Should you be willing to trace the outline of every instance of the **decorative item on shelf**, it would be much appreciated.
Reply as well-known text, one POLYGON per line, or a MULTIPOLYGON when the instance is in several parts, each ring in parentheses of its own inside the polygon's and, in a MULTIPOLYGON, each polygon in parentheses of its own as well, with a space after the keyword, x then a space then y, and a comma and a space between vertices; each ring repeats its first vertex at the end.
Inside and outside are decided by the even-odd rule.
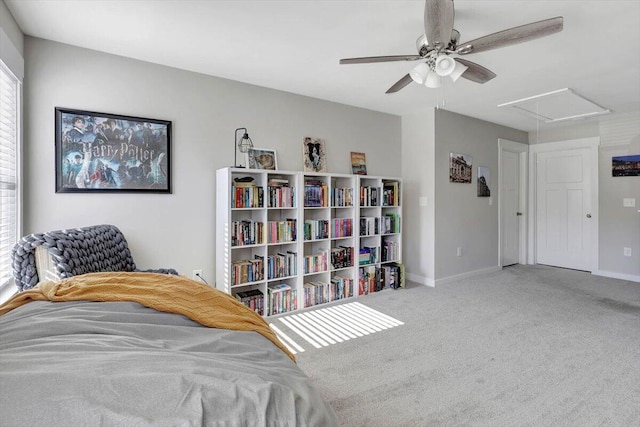
POLYGON ((303 141, 303 163, 305 172, 327 172, 326 161, 325 141, 323 139, 310 137, 305 137, 303 141))
POLYGON ((253 147, 253 143, 251 139, 248 134, 247 128, 238 128, 235 130, 234 149, 234 167, 241 168, 245 167, 237 164, 237 153, 238 149, 241 153, 248 153, 253 147), (238 131, 245 131, 242 137, 238 142, 238 131))
POLYGON ((236 177, 233 179, 234 183, 234 186, 239 187, 246 187, 255 186, 254 181, 255 181, 254 177, 248 176, 244 177, 236 177))
POLYGON ((277 170, 277 160, 276 151, 272 149, 258 148, 250 148, 246 154, 246 163, 248 168, 253 169, 273 170, 277 170))
POLYGON ((365 153, 359 152, 351 152, 351 157, 352 173, 358 175, 367 175, 366 162, 366 158, 365 153))

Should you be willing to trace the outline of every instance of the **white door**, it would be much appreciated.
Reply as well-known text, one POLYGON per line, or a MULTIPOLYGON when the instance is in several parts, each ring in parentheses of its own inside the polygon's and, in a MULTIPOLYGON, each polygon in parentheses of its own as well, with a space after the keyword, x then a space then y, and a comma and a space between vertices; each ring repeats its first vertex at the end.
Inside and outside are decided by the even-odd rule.
POLYGON ((508 140, 498 139, 499 153, 499 181, 498 185, 499 191, 499 262, 502 267, 519 263, 526 264, 527 242, 526 228, 527 180, 529 145, 508 140))
POLYGON ((592 150, 588 148, 578 148, 537 153, 536 164, 536 251, 537 263, 580 270, 591 271, 592 231, 592 222, 597 220, 591 214, 592 202, 591 198, 593 174, 598 172, 592 170, 592 150))
POLYGON ((501 266, 507 266, 519 263, 520 242, 519 223, 522 213, 519 209, 520 191, 520 175, 519 154, 512 151, 502 150, 501 171, 502 176, 501 201, 501 266))

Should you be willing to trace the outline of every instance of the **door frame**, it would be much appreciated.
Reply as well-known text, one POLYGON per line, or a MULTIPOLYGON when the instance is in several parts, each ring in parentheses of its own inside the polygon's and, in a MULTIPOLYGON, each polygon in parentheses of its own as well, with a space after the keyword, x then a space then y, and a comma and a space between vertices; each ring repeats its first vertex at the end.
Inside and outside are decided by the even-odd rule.
POLYGON ((530 185, 529 200, 530 214, 528 220, 528 264, 537 264, 536 254, 537 248, 537 173, 538 153, 578 149, 590 149, 591 159, 590 167, 591 171, 591 197, 592 205, 589 212, 594 220, 590 222, 591 226, 591 246, 588 250, 588 263, 590 272, 598 271, 599 260, 598 255, 599 241, 599 194, 598 190, 599 180, 599 153, 600 137, 582 138, 529 145, 529 181, 530 185))
POLYGON ((502 178, 502 161, 503 151, 517 152, 519 156, 519 170, 520 174, 519 185, 519 208, 523 216, 519 223, 519 264, 527 264, 527 253, 529 237, 527 231, 527 218, 529 217, 527 192, 528 188, 528 169, 529 145, 509 140, 498 138, 498 145, 498 221, 499 225, 498 230, 498 265, 502 267, 502 199, 502 189, 503 185, 502 178))

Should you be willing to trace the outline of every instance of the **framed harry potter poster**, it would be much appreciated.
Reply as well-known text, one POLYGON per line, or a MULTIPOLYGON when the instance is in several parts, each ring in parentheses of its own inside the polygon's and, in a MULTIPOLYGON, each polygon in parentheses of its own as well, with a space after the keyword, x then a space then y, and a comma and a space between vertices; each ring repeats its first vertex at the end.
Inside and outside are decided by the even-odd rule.
POLYGON ((171 159, 170 155, 172 122, 170 121, 60 108, 55 108, 56 192, 142 192, 171 193, 171 159))

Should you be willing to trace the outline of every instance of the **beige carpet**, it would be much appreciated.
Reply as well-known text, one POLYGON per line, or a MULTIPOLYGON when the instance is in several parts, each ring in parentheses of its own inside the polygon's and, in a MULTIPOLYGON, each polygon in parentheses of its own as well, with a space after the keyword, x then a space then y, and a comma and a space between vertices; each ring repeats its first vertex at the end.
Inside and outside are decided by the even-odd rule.
POLYGON ((414 284, 403 290, 390 290, 357 299, 359 303, 402 323, 385 329, 325 346, 312 346, 278 318, 272 322, 299 344, 303 350, 296 354, 299 364, 329 401, 343 426, 640 426, 640 284, 594 276, 587 273, 541 266, 514 266, 501 271, 432 288, 414 284))

